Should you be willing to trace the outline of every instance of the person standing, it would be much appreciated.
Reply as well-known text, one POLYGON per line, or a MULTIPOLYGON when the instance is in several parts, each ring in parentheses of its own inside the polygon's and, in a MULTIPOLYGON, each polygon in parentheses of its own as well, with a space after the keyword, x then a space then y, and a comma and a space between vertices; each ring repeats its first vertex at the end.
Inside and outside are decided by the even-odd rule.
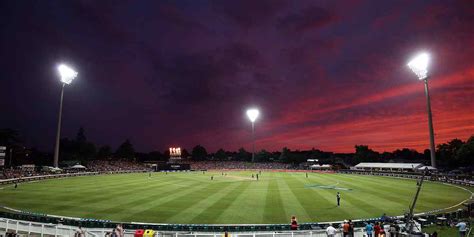
POLYGON ((375 226, 374 227, 374 237, 379 237, 380 232, 381 228, 379 222, 376 222, 375 226))
POLYGON ((398 232, 396 226, 396 224, 394 223, 392 223, 389 228, 390 237, 398 237, 398 232))
POLYGON ((122 224, 118 224, 116 227, 116 232, 118 236, 119 237, 124 237, 124 230, 122 226, 122 224))
POLYGON ((467 226, 465 222, 463 221, 461 221, 455 225, 456 228, 457 226, 459 231, 459 235, 460 237, 464 237, 466 236, 467 226))
POLYGON ((349 233, 350 226, 347 220, 345 220, 343 225, 342 227, 343 233, 343 237, 348 237, 350 236, 349 233))
POLYGON ((350 237, 354 237, 354 225, 351 219, 350 218, 348 223, 349 225, 349 235, 350 237))
POLYGON ((336 196, 337 200, 337 206, 340 206, 340 202, 341 196, 339 192, 338 191, 336 196))
POLYGON ((85 237, 86 235, 85 229, 84 231, 80 225, 76 231, 74 236, 77 237, 85 237))
POLYGON ((291 229, 292 230, 297 230, 298 228, 298 226, 296 216, 292 216, 290 221, 291 227, 290 225, 291 229))
POLYGON ((259 174, 256 174, 256 178, 258 182, 259 179, 259 174))
POLYGON ((306 173, 306 178, 308 178, 308 173, 306 173))
POLYGON ((335 237, 336 235, 337 230, 331 225, 333 224, 331 224, 327 227, 326 232, 327 236, 330 237, 335 237))
POLYGON ((367 235, 367 237, 372 237, 373 235, 372 236, 373 232, 373 228, 372 224, 368 223, 366 223, 365 230, 365 231, 367 235))

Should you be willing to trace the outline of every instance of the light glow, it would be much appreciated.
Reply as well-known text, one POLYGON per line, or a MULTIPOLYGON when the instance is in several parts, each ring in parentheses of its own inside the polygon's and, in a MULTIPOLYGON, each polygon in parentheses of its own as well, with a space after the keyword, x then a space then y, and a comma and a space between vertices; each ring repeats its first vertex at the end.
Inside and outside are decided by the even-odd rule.
POLYGON ((408 67, 415 73, 420 80, 426 79, 428 76, 428 66, 430 58, 429 54, 425 53, 421 53, 414 58, 408 63, 408 67))
POLYGON ((61 81, 62 82, 66 84, 70 84, 78 74, 75 70, 64 64, 60 64, 62 65, 59 65, 57 69, 58 69, 60 75, 61 81))
POLYGON ((255 122, 259 115, 259 110, 257 109, 248 109, 247 112, 246 111, 248 117, 252 123, 255 122))

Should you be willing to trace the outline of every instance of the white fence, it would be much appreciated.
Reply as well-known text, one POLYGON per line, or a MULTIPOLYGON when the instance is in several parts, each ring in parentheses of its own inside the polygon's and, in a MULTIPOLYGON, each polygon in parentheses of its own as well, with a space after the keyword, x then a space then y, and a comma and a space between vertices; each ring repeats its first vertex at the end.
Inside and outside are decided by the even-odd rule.
MULTIPOLYGON (((78 227, 73 226, 50 224, 24 221, 2 218, 0 218, 0 236, 3 237, 7 232, 11 233, 15 233, 20 237, 32 236, 51 237, 60 237, 73 236, 78 227)), ((229 237, 327 237, 325 230, 313 230, 311 231, 291 231, 269 232, 229 232, 229 237)), ((159 231, 154 233, 156 237, 223 237, 225 233, 215 232, 211 233, 197 232, 175 232, 159 231)), ((113 231, 111 229, 97 228, 84 228, 87 237, 106 236, 107 232, 113 231)), ((364 237, 363 232, 361 228, 356 228, 354 237, 364 237)), ((125 230, 125 237, 133 237, 135 230, 125 230)), ((338 232, 337 237, 342 236, 342 233, 338 232)))

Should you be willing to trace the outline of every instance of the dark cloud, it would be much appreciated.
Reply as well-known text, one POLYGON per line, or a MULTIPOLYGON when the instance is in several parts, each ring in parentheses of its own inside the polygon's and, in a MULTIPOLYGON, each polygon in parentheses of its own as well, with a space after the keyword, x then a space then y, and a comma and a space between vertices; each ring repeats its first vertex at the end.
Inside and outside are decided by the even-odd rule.
POLYGON ((222 14, 241 27, 246 28, 252 27, 258 25, 260 25, 269 19, 273 17, 281 10, 285 8, 288 4, 288 2, 283 0, 262 0, 256 1, 252 0, 230 1, 225 1, 213 0, 212 3, 213 9, 218 13, 222 14))
POLYGON ((315 6, 311 6, 300 11, 296 13, 293 13, 279 19, 277 26, 280 29, 286 32, 293 33, 299 33, 311 30, 316 30, 333 22, 337 20, 337 16, 332 12, 326 9, 319 7, 315 6))

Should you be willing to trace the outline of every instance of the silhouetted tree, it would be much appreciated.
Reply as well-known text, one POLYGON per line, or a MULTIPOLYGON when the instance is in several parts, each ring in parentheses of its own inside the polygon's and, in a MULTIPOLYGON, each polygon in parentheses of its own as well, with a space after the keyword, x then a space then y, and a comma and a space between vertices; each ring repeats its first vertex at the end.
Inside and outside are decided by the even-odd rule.
MULTIPOLYGON (((149 153, 148 154, 148 159, 146 160, 155 161, 167 161, 169 160, 169 154, 168 155, 168 156, 167 156, 162 153, 158 151, 153 151, 149 153)), ((169 150, 167 151, 169 152, 169 150)))
POLYGON ((286 147, 285 146, 282 150, 282 151, 278 160, 280 161, 278 162, 289 163, 290 163, 290 150, 286 147))
POLYGON ((218 160, 222 160, 220 161, 227 160, 227 155, 225 151, 222 148, 220 149, 215 153, 215 158, 218 160))
POLYGON ((366 145, 355 145, 355 150, 354 159, 359 162, 377 161, 379 157, 379 153, 374 151, 371 149, 366 145))
POLYGON ((206 150, 203 146, 199 145, 198 145, 194 147, 192 151, 192 159, 196 161, 201 161, 206 160, 208 154, 206 150))
POLYGON ((240 148, 237 153, 236 155, 236 159, 239 161, 250 161, 251 159, 251 153, 247 152, 244 148, 240 148))
POLYGON ((106 159, 111 157, 112 155, 112 150, 110 146, 106 145, 102 146, 101 146, 98 151, 97 156, 98 159, 106 159))
POLYGON ((85 131, 83 127, 80 127, 76 136, 76 140, 74 141, 73 142, 74 151, 77 155, 78 159, 82 161, 90 159, 94 159, 96 156, 96 149, 95 144, 92 143, 87 141, 87 139, 85 135, 85 131))
POLYGON ((448 164, 448 166, 452 166, 450 167, 456 166, 460 164, 460 160, 458 159, 457 154, 458 150, 464 145, 463 141, 459 139, 454 139, 446 143, 439 144, 437 147, 436 156, 437 154, 437 159, 448 164))
POLYGON ((255 162, 267 162, 269 161, 271 157, 271 153, 270 153, 264 149, 256 153, 255 160, 255 162))
POLYGON ((0 145, 7 146, 9 146, 20 143, 21 141, 19 134, 20 133, 16 130, 8 128, 3 128, 5 129, 0 129, 0 145))
POLYGON ((85 135, 85 131, 83 127, 80 127, 78 133, 76 135, 76 142, 80 143, 84 143, 88 140, 87 139, 85 135))
POLYGON ((473 135, 457 150, 456 155, 456 159, 459 163, 461 165, 473 165, 474 153, 474 135, 473 135))
POLYGON ((183 159, 187 159, 190 155, 188 151, 184 148, 183 148, 181 152, 181 158, 183 159))
POLYGON ((135 151, 133 147, 133 146, 129 140, 128 138, 125 142, 120 145, 115 153, 115 156, 118 158, 131 160, 135 158, 135 151))

